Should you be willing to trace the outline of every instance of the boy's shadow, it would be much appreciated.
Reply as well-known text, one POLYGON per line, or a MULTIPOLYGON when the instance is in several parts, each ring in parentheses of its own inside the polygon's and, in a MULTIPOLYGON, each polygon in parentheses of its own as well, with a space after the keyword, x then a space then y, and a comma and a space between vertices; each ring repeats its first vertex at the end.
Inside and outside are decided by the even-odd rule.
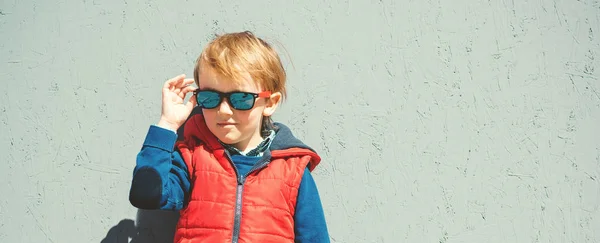
POLYGON ((162 243, 173 242, 176 224, 179 218, 179 213, 171 211, 151 210, 138 210, 137 217, 137 225, 132 219, 126 219, 122 220, 116 225, 111 228, 104 239, 99 243, 162 243))
MULTIPOLYGON (((100 243, 160 243, 173 242, 177 222, 179 218, 179 212, 174 211, 152 210, 146 210, 138 209, 136 222, 130 219, 124 219, 110 229, 105 237, 100 243)), ((195 106, 190 115, 192 116, 201 112, 201 108, 195 106)), ((183 139, 183 129, 184 125, 182 125, 178 131, 178 140, 183 139)))

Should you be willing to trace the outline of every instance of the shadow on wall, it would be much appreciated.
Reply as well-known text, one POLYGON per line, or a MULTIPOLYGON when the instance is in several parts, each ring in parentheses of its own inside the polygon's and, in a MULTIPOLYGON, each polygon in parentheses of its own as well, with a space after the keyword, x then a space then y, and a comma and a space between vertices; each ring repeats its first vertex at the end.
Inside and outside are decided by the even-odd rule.
POLYGON ((137 223, 130 219, 124 219, 110 229, 104 239, 99 243, 169 243, 173 242, 176 224, 179 218, 179 213, 174 211, 150 210, 138 210, 137 217, 137 223))

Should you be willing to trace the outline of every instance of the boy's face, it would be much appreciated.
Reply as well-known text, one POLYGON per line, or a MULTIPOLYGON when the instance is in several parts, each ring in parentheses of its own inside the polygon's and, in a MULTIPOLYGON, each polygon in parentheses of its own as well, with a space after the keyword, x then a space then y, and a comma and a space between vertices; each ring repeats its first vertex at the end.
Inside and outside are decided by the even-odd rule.
MULTIPOLYGON (((240 150, 245 151, 255 148, 262 140, 260 133, 261 125, 263 116, 269 116, 273 114, 278 104, 281 95, 278 93, 273 93, 270 98, 256 98, 253 108, 249 110, 237 110, 231 107, 226 98, 215 108, 211 109, 202 109, 206 124, 209 129, 218 139, 227 144, 231 144, 240 150)), ((253 79, 248 75, 244 75, 245 80, 237 84, 224 78, 216 73, 210 68, 203 68, 200 73, 198 85, 200 90, 214 90, 225 93, 235 91, 239 91, 255 93, 259 93, 263 91, 253 79)))

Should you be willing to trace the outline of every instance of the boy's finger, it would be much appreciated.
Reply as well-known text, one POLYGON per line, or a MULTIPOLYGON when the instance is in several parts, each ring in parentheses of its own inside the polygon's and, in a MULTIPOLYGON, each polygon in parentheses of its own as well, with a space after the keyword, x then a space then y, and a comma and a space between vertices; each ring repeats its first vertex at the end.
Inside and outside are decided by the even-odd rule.
POLYGON ((168 90, 180 80, 184 79, 185 78, 185 74, 181 74, 166 81, 163 87, 163 89, 167 89, 168 90))
POLYGON ((187 103, 186 106, 190 111, 195 107, 197 102, 196 99, 195 95, 193 95, 187 103))
POLYGON ((179 95, 181 98, 185 98, 185 97, 188 92, 192 92, 196 90, 197 88, 193 86, 185 86, 187 87, 183 88, 179 94, 179 95))
POLYGON ((182 85, 184 81, 184 77, 186 76, 181 76, 181 75, 177 77, 179 78, 175 81, 174 86, 177 89, 181 88, 182 85))
POLYGON ((194 83, 193 79, 183 79, 182 81, 178 82, 178 83, 177 87, 183 89, 183 88, 188 86, 194 83))
POLYGON ((188 85, 190 86, 186 86, 183 90, 182 88, 182 92, 184 95, 197 89, 195 86, 188 85))
POLYGON ((194 82, 193 79, 186 79, 182 78, 182 79, 178 81, 175 87, 175 88, 179 90, 179 92, 183 91, 184 88, 190 85, 194 82))

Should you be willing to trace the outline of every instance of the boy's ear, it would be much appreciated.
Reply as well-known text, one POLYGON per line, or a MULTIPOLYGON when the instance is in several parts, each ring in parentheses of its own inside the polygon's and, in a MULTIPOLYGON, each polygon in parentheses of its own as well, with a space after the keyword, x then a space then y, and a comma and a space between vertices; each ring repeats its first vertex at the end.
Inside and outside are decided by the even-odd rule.
POLYGON ((272 94, 271 94, 270 98, 266 100, 266 103, 265 108, 263 111, 263 116, 270 116, 274 113, 278 106, 281 100, 282 95, 281 94, 280 92, 276 92, 272 94))

